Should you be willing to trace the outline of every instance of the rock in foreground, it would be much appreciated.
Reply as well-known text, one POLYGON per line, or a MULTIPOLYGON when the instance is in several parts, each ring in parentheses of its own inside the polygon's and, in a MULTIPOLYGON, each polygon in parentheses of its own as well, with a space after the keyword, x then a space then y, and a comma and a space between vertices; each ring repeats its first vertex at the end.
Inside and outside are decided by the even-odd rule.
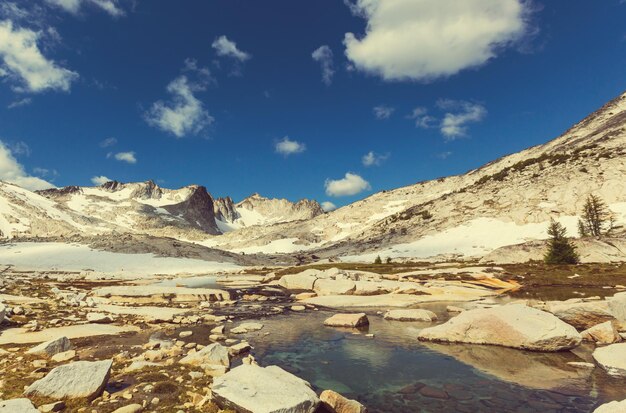
POLYGON ((548 302, 546 306, 546 311, 550 312, 563 321, 579 329, 587 329, 604 322, 609 321, 614 319, 614 317, 609 309, 609 303, 605 301, 594 301, 586 302, 574 300, 570 300, 563 302, 548 302))
POLYGON ((369 321, 365 313, 357 313, 353 314, 336 314, 329 318, 324 321, 324 325, 328 326, 339 327, 350 327, 355 328, 369 325, 369 321))
POLYGON ((626 400, 621 401, 615 401, 603 404, 596 409, 593 413, 622 413, 626 412, 626 400))
POLYGON ((420 309, 408 309, 404 310, 393 310, 387 311, 384 315, 384 319, 388 320, 401 321, 418 321, 431 322, 437 319, 437 315, 433 312, 428 310, 420 309))
POLYGON ((57 354, 65 352, 71 349, 71 342, 67 337, 63 336, 53 340, 42 343, 28 350, 26 354, 43 355, 51 357, 57 354))
POLYGON ((39 411, 35 408, 30 400, 26 398, 22 398, 18 399, 15 399, 3 401, 0 401, 0 413, 39 413, 39 411))
POLYGON ((582 339, 576 329, 560 320, 552 314, 519 304, 512 304, 486 309, 478 309, 465 311, 442 325, 424 329, 418 334, 418 339, 425 341, 451 342, 495 345, 537 351, 558 351, 571 349, 579 345, 582 339))
POLYGON ((56 367, 52 370, 43 378, 35 382, 28 387, 24 394, 27 396, 42 396, 57 399, 66 399, 83 398, 91 400, 100 395, 107 383, 111 372, 112 363, 112 360, 96 361, 97 362, 79 361, 56 367))
POLYGON ((626 343, 621 343, 617 344, 614 344, 604 347, 597 348, 592 355, 595 360, 609 375, 622 377, 626 377, 626 343))
POLYGON ((362 404, 355 400, 348 399, 336 392, 331 390, 325 390, 320 394, 320 399, 325 408, 331 412, 338 413, 367 413, 367 409, 362 404))
POLYGON ((218 343, 214 343, 207 346, 197 352, 189 354, 180 360, 180 364, 186 364, 198 366, 202 365, 213 366, 220 366, 229 367, 230 365, 229 352, 227 348, 218 343))
POLYGON ((254 365, 244 364, 234 369, 223 376, 214 379, 212 390, 214 400, 220 407, 233 409, 238 412, 261 413, 314 413, 320 401, 316 394, 310 387, 309 383, 276 366, 269 366, 265 368, 254 365))

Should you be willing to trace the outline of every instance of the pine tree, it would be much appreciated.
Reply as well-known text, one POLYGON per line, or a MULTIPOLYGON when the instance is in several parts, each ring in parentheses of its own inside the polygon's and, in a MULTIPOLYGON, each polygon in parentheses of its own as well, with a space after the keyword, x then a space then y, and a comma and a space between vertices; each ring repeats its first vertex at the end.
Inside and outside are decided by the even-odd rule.
POLYGON ((587 198, 583 208, 582 220, 579 223, 579 232, 581 237, 588 236, 600 237, 600 236, 608 234, 612 229, 613 223, 613 218, 606 205, 602 199, 594 194, 590 194, 587 198))
POLYGON ((380 256, 377 256, 374 262, 374 264, 382 264, 382 260, 380 256))
POLYGON ((548 228, 548 234, 550 238, 548 242, 548 250, 544 257, 545 264, 575 264, 579 263, 579 255, 577 254, 575 246, 573 246, 566 236, 566 229, 558 222, 552 219, 548 228))

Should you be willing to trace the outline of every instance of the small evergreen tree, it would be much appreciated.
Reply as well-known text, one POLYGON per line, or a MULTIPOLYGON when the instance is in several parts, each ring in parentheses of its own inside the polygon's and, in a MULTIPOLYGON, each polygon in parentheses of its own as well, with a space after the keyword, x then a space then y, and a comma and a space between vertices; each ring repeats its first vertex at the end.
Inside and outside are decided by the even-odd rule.
POLYGON ((599 197, 591 193, 587 198, 583 208, 582 219, 578 222, 579 235, 582 237, 590 236, 597 237, 608 234, 612 229, 614 220, 604 201, 599 197))
POLYGON ((388 264, 392 263, 392 261, 391 257, 387 257, 386 262, 388 264))
POLYGON ((558 222, 552 219, 548 228, 548 234, 550 238, 548 242, 548 250, 544 257, 545 264, 575 264, 579 263, 579 255, 577 254, 575 246, 569 241, 566 235, 566 229, 558 222))
POLYGON ((375 260, 374 259, 374 264, 382 264, 382 260, 380 256, 377 256, 375 260))

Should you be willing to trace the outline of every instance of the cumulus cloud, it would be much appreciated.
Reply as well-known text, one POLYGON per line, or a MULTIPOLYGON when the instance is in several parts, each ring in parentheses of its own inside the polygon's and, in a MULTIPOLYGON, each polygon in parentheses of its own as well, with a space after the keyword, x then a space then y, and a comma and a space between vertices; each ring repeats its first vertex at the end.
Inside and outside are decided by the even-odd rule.
POLYGON ((167 87, 167 92, 171 94, 172 98, 170 102, 158 101, 153 104, 149 111, 144 114, 144 118, 150 125, 172 134, 178 139, 190 134, 197 134, 212 123, 214 119, 204 107, 203 103, 194 95, 194 92, 206 90, 207 82, 201 82, 199 83, 190 81, 186 75, 181 75, 172 81, 167 87))
POLYGON ((119 1, 115 0, 46 0, 47 3, 59 7, 72 14, 78 14, 84 6, 93 6, 102 10, 114 17, 119 17, 124 15, 125 13, 123 9, 119 7, 119 1))
POLYGON ((252 57, 250 54, 239 49, 234 41, 232 41, 223 35, 215 39, 211 46, 215 49, 218 55, 218 56, 229 57, 241 62, 248 60, 252 57))
POLYGON ((446 100, 439 100, 437 104, 439 108, 448 111, 444 116, 440 125, 440 131, 447 140, 452 140, 467 136, 468 123, 475 123, 481 121, 487 114, 485 107, 479 104, 470 102, 445 99, 446 100))
POLYGON ((325 191, 328 196, 338 197, 355 195, 363 191, 372 189, 371 188, 370 184, 360 176, 353 173, 350 172, 346 173, 344 178, 335 180, 327 179, 325 183, 325 191))
POLYGON ((137 160, 135 156, 135 152, 129 151, 131 152, 120 152, 114 155, 114 158, 119 161, 125 162, 130 164, 134 164, 138 161, 137 160))
POLYGON ((52 188, 55 186, 50 183, 38 177, 30 175, 25 171, 23 166, 18 162, 9 147, 0 140, 0 180, 15 184, 24 188, 31 190, 38 190, 52 188))
POLYGON ((13 88, 18 92, 31 92, 35 93, 47 90, 56 90, 69 91, 72 81, 79 77, 77 73, 58 66, 55 62, 46 58, 42 53, 38 45, 43 33, 22 28, 14 27, 13 22, 9 20, 0 21, 0 77, 5 76, 20 83, 13 88))
POLYGON ((280 141, 276 142, 275 147, 276 152, 285 156, 289 156, 290 155, 304 152, 306 150, 306 146, 304 143, 293 140, 290 140, 287 136, 280 141))
POLYGON ((428 110, 423 107, 416 107, 408 117, 410 119, 414 119, 416 127, 425 129, 433 127, 435 122, 438 120, 435 117, 428 115, 428 110))
POLYGON ((110 137, 101 141, 99 144, 100 147, 105 148, 116 145, 118 141, 117 140, 115 137, 110 137))
POLYGON ((326 202, 322 202, 321 205, 322 209, 326 212, 329 212, 334 210, 337 209, 336 205, 333 203, 329 201, 324 201, 326 202))
POLYGON ((388 159, 390 155, 388 154, 380 154, 373 152, 375 151, 370 151, 362 157, 362 164, 367 167, 374 166, 378 166, 388 159))
POLYGON ((112 181, 113 180, 105 176, 95 176, 91 178, 91 182, 95 185, 102 185, 110 181, 112 181))
POLYGON ((389 119, 395 111, 395 108, 388 106, 384 105, 380 105, 373 108, 373 112, 375 117, 380 120, 389 119))
POLYGON ((333 53, 329 46, 323 45, 313 51, 312 56, 313 60, 314 60, 320 64, 322 71, 322 80, 324 84, 331 85, 334 72, 333 53))
POLYGON ((522 39, 528 31, 530 4, 528 0, 368 0, 355 0, 350 6, 353 12, 368 21, 363 37, 347 32, 344 39, 345 54, 357 69, 379 76, 386 80, 404 80, 427 81, 455 74, 464 69, 482 65, 497 56, 498 52, 522 39))

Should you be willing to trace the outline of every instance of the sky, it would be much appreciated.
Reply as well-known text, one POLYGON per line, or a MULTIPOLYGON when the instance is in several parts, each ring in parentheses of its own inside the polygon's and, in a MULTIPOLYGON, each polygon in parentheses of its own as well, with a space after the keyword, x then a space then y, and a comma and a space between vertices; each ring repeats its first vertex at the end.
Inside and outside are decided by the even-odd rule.
POLYGON ((92 186, 113 179, 124 182, 153 180, 168 189, 193 184, 205 185, 211 194, 240 200, 253 193, 293 200, 316 199, 327 208, 344 205, 379 191, 464 172, 502 156, 549 141, 626 89, 626 2, 618 0, 315 0, 3 0, 0 4, 0 179, 32 189, 71 185, 92 186))

